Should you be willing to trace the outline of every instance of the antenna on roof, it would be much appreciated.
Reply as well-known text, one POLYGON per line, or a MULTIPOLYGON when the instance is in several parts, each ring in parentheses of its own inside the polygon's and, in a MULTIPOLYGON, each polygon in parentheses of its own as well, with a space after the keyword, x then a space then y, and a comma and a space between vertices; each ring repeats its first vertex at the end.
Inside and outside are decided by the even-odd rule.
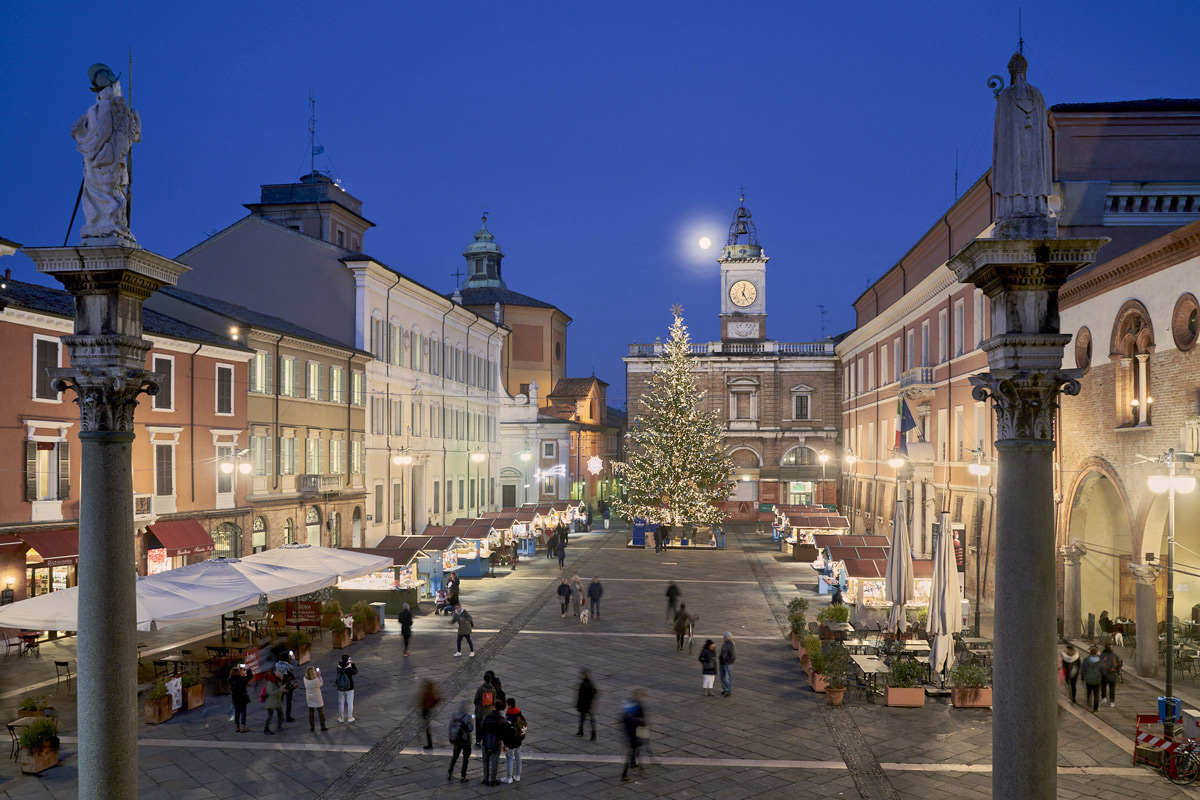
POLYGON ((315 174, 315 156, 323 152, 323 146, 316 145, 315 128, 317 120, 315 110, 315 99, 310 88, 309 96, 310 112, 309 129, 308 127, 310 142, 310 175, 315 174))
POLYGON ((819 310, 821 333, 821 338, 824 339, 826 334, 826 319, 827 313, 823 304, 818 304, 817 307, 819 310))
POLYGON ((954 183, 954 200, 957 201, 959 194, 958 188, 959 170, 959 151, 956 147, 955 156, 954 183))

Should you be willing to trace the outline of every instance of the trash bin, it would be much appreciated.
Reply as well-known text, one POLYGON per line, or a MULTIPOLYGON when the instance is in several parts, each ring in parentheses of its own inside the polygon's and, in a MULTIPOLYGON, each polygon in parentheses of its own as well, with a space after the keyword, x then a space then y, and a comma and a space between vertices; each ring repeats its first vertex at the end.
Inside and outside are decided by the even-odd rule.
POLYGON ((378 619, 378 626, 381 631, 385 627, 386 609, 386 603, 382 602, 374 602, 369 604, 377 615, 378 619))

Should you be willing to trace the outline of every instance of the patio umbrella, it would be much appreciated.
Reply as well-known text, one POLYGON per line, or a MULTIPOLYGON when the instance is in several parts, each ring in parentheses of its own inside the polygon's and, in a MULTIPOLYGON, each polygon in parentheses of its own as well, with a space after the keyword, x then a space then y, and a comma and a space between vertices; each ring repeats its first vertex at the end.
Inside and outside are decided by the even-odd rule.
POLYGON ((392 558, 361 552, 299 544, 290 544, 257 553, 242 559, 243 562, 299 568, 308 571, 323 573, 333 578, 326 586, 339 580, 348 580, 391 568, 393 564, 392 558))
POLYGON ((908 626, 905 606, 913 601, 915 595, 911 549, 903 502, 898 500, 896 506, 891 543, 888 554, 885 590, 885 597, 892 605, 888 626, 890 631, 904 631, 908 626))
MULTIPOLYGON (((136 578, 136 629, 144 631, 213 617, 256 604, 265 596, 268 601, 287 598, 314 591, 335 582, 328 574, 294 567, 248 563, 237 559, 216 559, 186 566, 149 576, 136 578)), ((14 603, 0 609, 0 627, 22 628, 36 630, 78 630, 78 587, 73 587, 14 603)))
POLYGON ((961 630, 961 595, 948 512, 942 512, 940 532, 934 558, 927 630, 934 636, 929 661, 932 669, 936 672, 948 671, 954 664, 954 634, 961 630))

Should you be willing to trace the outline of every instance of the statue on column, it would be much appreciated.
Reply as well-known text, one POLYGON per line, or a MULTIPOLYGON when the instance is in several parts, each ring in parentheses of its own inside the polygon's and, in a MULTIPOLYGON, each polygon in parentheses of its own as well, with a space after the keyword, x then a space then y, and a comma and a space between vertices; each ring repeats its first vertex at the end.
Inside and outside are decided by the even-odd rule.
POLYGON ((129 182, 127 160, 131 145, 141 140, 141 123, 137 112, 127 106, 117 76, 105 64, 94 64, 89 69, 89 77, 97 102, 72 126, 71 133, 83 158, 84 176, 81 197, 85 220, 81 233, 83 240, 117 237, 136 244, 127 224, 126 191, 129 182))
POLYGON ((1042 238, 1056 236, 1056 224, 1049 215, 1048 199, 1051 189, 1049 130, 1046 104, 1040 91, 1026 81, 1027 61, 1019 51, 1009 61, 1010 85, 1004 89, 1001 76, 992 76, 988 82, 996 94, 997 106, 994 128, 992 182, 996 203, 996 234, 998 238, 1042 238))

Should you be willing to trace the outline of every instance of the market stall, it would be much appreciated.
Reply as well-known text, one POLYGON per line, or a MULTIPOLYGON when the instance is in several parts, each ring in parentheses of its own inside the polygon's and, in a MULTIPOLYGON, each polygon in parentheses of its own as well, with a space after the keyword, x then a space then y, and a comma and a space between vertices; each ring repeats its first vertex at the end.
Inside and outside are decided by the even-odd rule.
POLYGON ((397 614, 405 602, 415 611, 421 599, 432 597, 427 583, 418 576, 417 561, 424 553, 420 548, 412 544, 396 544, 407 539, 416 539, 425 537, 384 537, 387 547, 361 548, 356 550, 393 559, 393 567, 358 578, 340 581, 336 588, 335 595, 344 608, 351 608, 359 599, 368 602, 385 602, 388 614, 397 614))
MULTIPOLYGON (((883 558, 864 557, 843 560, 841 572, 844 586, 843 593, 845 602, 855 608, 852 618, 856 622, 873 627, 878 624, 885 625, 892 605, 886 598, 886 577, 887 562, 885 549, 883 558)), ((932 580, 932 560, 913 560, 915 597, 913 602, 907 605, 910 609, 928 607, 932 580)), ((864 550, 870 551, 878 548, 859 548, 860 552, 864 550)))

